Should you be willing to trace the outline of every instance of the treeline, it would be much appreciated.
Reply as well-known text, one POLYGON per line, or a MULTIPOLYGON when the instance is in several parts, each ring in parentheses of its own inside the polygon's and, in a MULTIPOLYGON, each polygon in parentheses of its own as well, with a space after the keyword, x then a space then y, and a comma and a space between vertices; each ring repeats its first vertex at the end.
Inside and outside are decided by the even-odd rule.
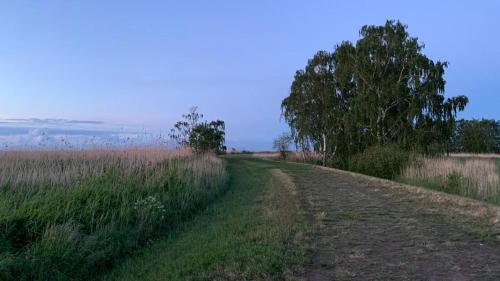
POLYGON ((456 114, 464 109, 469 100, 464 96, 444 98, 445 84, 444 74, 448 62, 433 61, 422 53, 424 45, 407 33, 407 26, 398 21, 387 21, 385 25, 379 26, 366 25, 361 28, 359 40, 355 43, 345 41, 335 47, 332 52, 319 51, 308 62, 305 68, 296 72, 289 96, 282 101, 282 110, 284 118, 291 128, 293 138, 298 148, 320 152, 323 157, 322 164, 340 167, 346 167, 353 156, 364 151, 370 146, 396 146, 402 149, 429 153, 451 151, 453 142, 456 114))
POLYGON ((453 152, 490 153, 500 153, 500 121, 491 119, 471 120, 463 120, 463 119, 456 122, 453 139, 452 148, 453 152))

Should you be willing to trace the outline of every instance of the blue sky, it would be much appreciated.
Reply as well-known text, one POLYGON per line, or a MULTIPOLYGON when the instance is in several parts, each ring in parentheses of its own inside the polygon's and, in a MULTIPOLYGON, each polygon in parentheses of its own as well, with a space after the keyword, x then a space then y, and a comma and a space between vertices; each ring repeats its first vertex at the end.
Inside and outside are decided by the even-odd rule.
POLYGON ((343 40, 357 41, 359 28, 365 24, 383 24, 386 19, 398 19, 407 24, 411 35, 419 38, 426 46, 424 52, 433 59, 450 61, 446 74, 448 95, 466 94, 471 100, 463 118, 500 118, 500 6, 499 1, 172 1, 20 1, 1 0, 0 8, 0 118, 27 118, 79 120, 91 120, 153 132, 167 131, 177 119, 193 105, 197 105, 208 119, 220 118, 227 122, 228 146, 249 149, 270 149, 272 139, 287 128, 280 120, 280 102, 287 95, 295 70, 303 67, 308 59, 318 50, 330 50, 343 40))

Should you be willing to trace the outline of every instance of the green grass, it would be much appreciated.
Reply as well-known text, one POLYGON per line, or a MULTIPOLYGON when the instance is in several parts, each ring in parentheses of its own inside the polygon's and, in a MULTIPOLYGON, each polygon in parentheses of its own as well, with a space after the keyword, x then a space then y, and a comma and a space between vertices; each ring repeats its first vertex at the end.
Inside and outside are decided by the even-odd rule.
POLYGON ((88 280, 110 269, 117 261, 175 229, 211 202, 224 191, 226 177, 223 161, 211 155, 196 155, 159 150, 129 150, 125 151, 43 152, 5 152, 0 159, 1 170, 0 187, 0 280, 88 280))
POLYGON ((292 273, 300 270, 301 266, 306 260, 307 250, 302 237, 307 231, 297 204, 297 200, 282 182, 272 175, 270 168, 280 165, 267 161, 253 160, 236 157, 227 157, 230 180, 228 192, 211 205, 200 215, 164 240, 153 244, 139 255, 124 262, 103 279, 107 280, 271 280, 291 279, 292 273))

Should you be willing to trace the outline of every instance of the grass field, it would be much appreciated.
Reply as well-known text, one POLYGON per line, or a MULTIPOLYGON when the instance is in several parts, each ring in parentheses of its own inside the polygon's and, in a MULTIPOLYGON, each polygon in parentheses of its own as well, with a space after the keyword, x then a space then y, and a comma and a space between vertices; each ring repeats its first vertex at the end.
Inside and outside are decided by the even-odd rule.
POLYGON ((306 246, 298 242, 307 230, 300 212, 293 184, 287 176, 268 161, 256 160, 248 161, 241 157, 228 157, 224 159, 209 154, 197 155, 185 150, 136 149, 132 150, 46 151, 20 151, 2 152, 0 159, 0 280, 256 280, 285 279, 298 272, 305 261, 306 246))
MULTIPOLYGON (((397 187, 396 183, 362 176, 358 174, 310 165, 259 159, 254 156, 228 156, 221 158, 208 154, 198 155, 182 150, 135 150, 4 152, 0 158, 0 280, 102 280, 315 280, 323 275, 345 281, 359 273, 377 277, 399 274, 409 280, 432 274, 444 276, 463 265, 465 276, 489 276, 484 268, 492 268, 497 271, 499 257, 497 249, 499 209, 473 200, 410 186, 397 187), (453 259, 442 259, 442 252, 453 259), (418 260, 420 265, 416 267, 412 261, 418 260)), ((422 158, 407 167, 401 180, 449 192, 497 203, 499 159, 472 157, 422 158)))
MULTIPOLYGON (((2 152, 0 159, 0 280, 99 280, 103 281, 126 280, 302 280, 296 276, 307 276, 303 269, 311 260, 309 237, 315 233, 308 225, 312 220, 304 214, 302 204, 331 191, 325 190, 323 186, 334 184, 331 188, 340 190, 345 180, 328 174, 312 176, 315 166, 259 159, 255 156, 229 156, 222 158, 209 154, 196 155, 187 150, 130 149, 125 150, 51 151, 18 151, 2 152), (302 198, 310 186, 316 186, 319 192, 302 198), (336 183, 323 182, 328 177, 336 183)), ((406 167, 399 180, 404 182, 500 204, 500 158, 461 156, 462 157, 419 158, 406 167)), ((356 181, 348 186, 365 192, 356 181)), ((325 204, 324 210, 313 216, 321 216, 329 210, 325 204)), ((315 270, 324 272, 322 261, 315 270)))
POLYGON ((107 281, 112 280, 281 280, 291 278, 293 272, 299 271, 306 258, 306 248, 300 239, 307 230, 302 220, 292 186, 285 174, 273 168, 268 162, 255 160, 248 161, 238 157, 228 157, 228 172, 230 176, 229 191, 192 221, 186 224, 168 238, 152 245, 136 257, 128 260, 120 265, 109 275, 103 279, 107 281))
POLYGON ((185 150, 141 149, 124 150, 50 151, 18 151, 2 152, 0 156, 0 280, 87 280, 111 268, 119 259, 132 253, 140 247, 151 243, 160 236, 171 231, 209 203, 226 188, 226 172, 223 160, 212 155, 195 155, 185 150))

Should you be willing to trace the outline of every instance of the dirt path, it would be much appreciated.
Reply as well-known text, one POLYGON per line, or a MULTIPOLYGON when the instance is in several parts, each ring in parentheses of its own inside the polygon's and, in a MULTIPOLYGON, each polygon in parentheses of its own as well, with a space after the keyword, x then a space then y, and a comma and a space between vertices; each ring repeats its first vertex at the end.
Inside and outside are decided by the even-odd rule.
POLYGON ((443 204, 429 200, 423 200, 416 193, 400 189, 386 188, 379 182, 335 171, 328 171, 318 168, 300 169, 292 168, 285 171, 291 176, 303 200, 303 205, 309 218, 318 226, 314 239, 315 251, 312 263, 306 267, 306 280, 500 280, 500 245, 490 227, 485 225, 482 220, 452 211, 443 204))

